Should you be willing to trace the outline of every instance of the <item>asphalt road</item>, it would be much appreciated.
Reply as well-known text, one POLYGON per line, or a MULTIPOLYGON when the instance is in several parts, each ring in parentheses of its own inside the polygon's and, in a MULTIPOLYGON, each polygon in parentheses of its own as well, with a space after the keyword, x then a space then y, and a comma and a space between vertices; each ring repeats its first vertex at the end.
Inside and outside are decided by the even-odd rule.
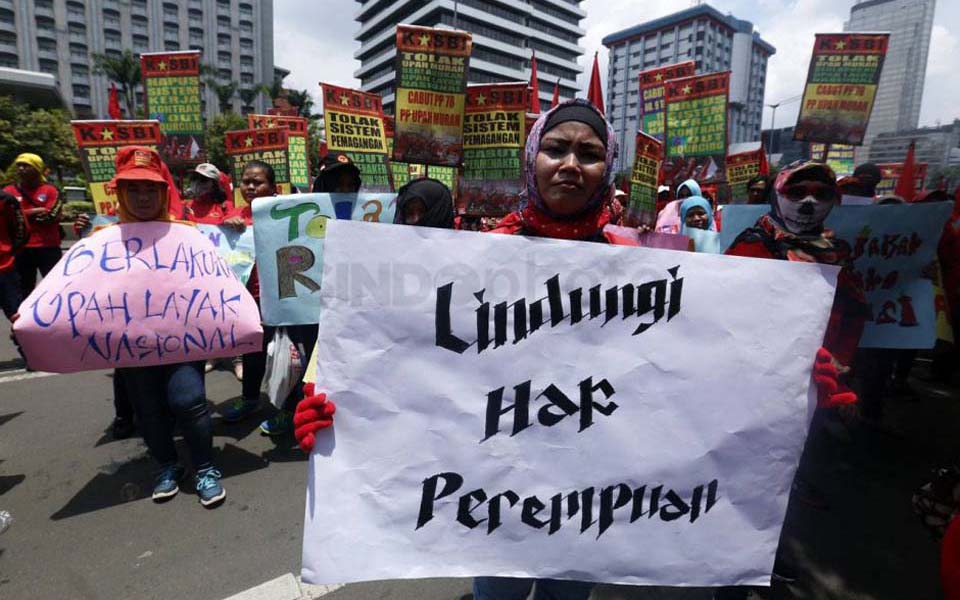
MULTIPOLYGON (((0 510, 10 510, 16 522, 0 538, 0 599, 49 599, 180 598, 220 600, 287 573, 299 573, 307 458, 288 439, 276 444, 256 431, 258 419, 232 426, 215 417, 217 460, 225 475, 226 504, 212 511, 201 508, 191 488, 167 504, 157 505, 149 500, 153 467, 139 439, 113 441, 108 433, 113 414, 110 373, 102 372, 67 375, 25 373, 5 335, 0 340, 0 510)), ((795 584, 773 586, 770 599, 934 600, 940 598, 937 548, 910 510, 910 494, 927 479, 931 468, 960 457, 960 396, 957 389, 926 388, 931 394, 918 402, 893 401, 890 422, 904 434, 896 436, 830 421, 814 429, 802 470, 831 503, 826 511, 792 501, 782 545, 800 578, 795 584)), ((326 595, 324 599, 459 599, 470 593, 468 579, 375 582, 349 585, 326 595)), ((711 594, 704 590, 666 590, 603 586, 593 596, 599 599, 707 599, 711 594)), ((209 400, 219 408, 239 393, 239 385, 229 372, 216 372, 207 377, 209 400)))

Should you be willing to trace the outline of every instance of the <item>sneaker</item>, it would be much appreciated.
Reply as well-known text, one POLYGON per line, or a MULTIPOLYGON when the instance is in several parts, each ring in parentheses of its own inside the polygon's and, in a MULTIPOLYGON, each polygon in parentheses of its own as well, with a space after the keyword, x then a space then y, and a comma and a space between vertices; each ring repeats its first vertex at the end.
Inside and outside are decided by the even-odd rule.
POLYGON ((260 398, 252 399, 236 398, 229 407, 225 409, 222 413, 223 420, 227 422, 236 422, 242 420, 255 413, 260 409, 260 398))
POLYGON ((121 417, 116 417, 112 424, 112 435, 113 439, 118 440, 126 439, 132 437, 135 431, 135 426, 132 419, 121 417))
POLYGON ((292 430, 293 420, 293 415, 290 411, 280 410, 274 416, 267 420, 263 421, 260 425, 260 429, 263 434, 271 436, 275 436, 282 435, 292 430))
POLYGON ((196 488, 201 504, 205 507, 211 507, 220 503, 225 499, 226 493, 219 480, 222 476, 221 472, 213 467, 209 467, 198 472, 196 476, 196 488))
POLYGON ((178 481, 183 477, 184 473, 183 467, 177 464, 162 468, 156 478, 156 482, 152 494, 152 498, 155 502, 159 502, 167 500, 175 496, 179 491, 178 481))
POLYGON ((212 360, 207 360, 205 363, 204 367, 204 371, 205 373, 209 373, 213 371, 216 367, 216 361, 212 360))

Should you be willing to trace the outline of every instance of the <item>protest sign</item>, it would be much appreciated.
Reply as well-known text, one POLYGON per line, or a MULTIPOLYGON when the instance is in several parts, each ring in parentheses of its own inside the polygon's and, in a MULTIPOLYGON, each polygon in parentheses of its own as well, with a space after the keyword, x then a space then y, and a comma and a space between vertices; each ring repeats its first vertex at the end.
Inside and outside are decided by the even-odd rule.
POLYGON ((97 121, 70 121, 80 152, 80 157, 96 211, 98 215, 112 214, 116 201, 115 190, 107 189, 107 183, 115 176, 115 156, 118 148, 128 145, 146 146, 156 150, 161 142, 159 123, 155 121, 129 121, 119 120, 97 121))
MULTIPOLYGON (((887 195, 894 195, 897 184, 904 167, 904 163, 883 163, 876 165, 881 169, 882 178, 876 189, 876 196, 881 197, 887 195)), ((916 163, 914 174, 914 185, 916 192, 923 191, 928 171, 928 163, 916 163)))
POLYGON ((322 281, 324 239, 329 220, 346 219, 392 223, 396 207, 396 193, 374 194, 370 193, 342 194, 313 193, 257 199, 253 204, 254 231, 256 240, 256 257, 261 295, 261 307, 263 322, 269 325, 317 324, 319 312, 319 293, 322 281))
POLYGON ((621 245, 682 251, 692 250, 690 238, 684 235, 649 231, 640 232, 638 228, 608 225, 603 228, 604 235, 614 244, 621 245))
POLYGON ((862 144, 873 106, 889 41, 889 33, 839 33, 835 34, 817 34, 797 123, 794 130, 794 140, 811 142, 834 143, 858 146, 862 144))
POLYGON ((747 185, 749 181, 760 173, 761 166, 765 161, 765 155, 762 147, 758 150, 731 154, 726 157, 726 174, 727 182, 730 187, 731 197, 734 203, 745 203, 748 195, 747 185))
POLYGON ((681 63, 660 67, 641 72, 639 76, 641 111, 641 130, 645 133, 662 142, 665 140, 665 84, 674 79, 690 77, 695 74, 695 61, 689 61, 681 63))
POLYGON ((322 83, 326 137, 328 152, 342 153, 347 155, 361 171, 362 191, 380 193, 392 191, 392 183, 387 166, 388 150, 385 119, 380 96, 355 90, 322 83))
POLYGON ((247 114, 248 128, 253 130, 258 129, 287 128, 287 146, 290 176, 290 184, 298 188, 302 193, 310 190, 312 183, 310 175, 310 165, 308 151, 308 131, 309 121, 305 117, 247 114))
POLYGON ((638 131, 636 140, 634 162, 631 173, 629 199, 626 209, 627 224, 636 226, 645 225, 651 228, 655 225, 657 215, 656 206, 660 167, 663 156, 663 144, 659 139, 638 131))
POLYGON ((255 301, 207 238, 194 227, 170 222, 144 222, 107 227, 74 244, 21 305, 14 330, 32 369, 59 373, 177 363, 232 356, 260 350, 262 334, 259 313, 255 301))
POLYGON ((467 32, 405 25, 398 25, 396 35, 396 103, 393 157, 396 161, 453 166, 460 166, 463 160, 463 125, 468 68, 472 45, 472 36, 467 32))
POLYGON ((290 175, 288 145, 288 130, 283 128, 229 131, 225 133, 225 148, 227 156, 230 157, 234 192, 234 203, 238 208, 247 204, 242 194, 242 176, 245 165, 252 160, 262 161, 273 167, 278 194, 290 193, 290 175))
POLYGON ((933 282, 934 303, 936 319, 936 323, 935 327, 937 340, 953 344, 955 341, 953 333, 952 320, 955 316, 951 314, 948 298, 944 289, 943 269, 937 260, 935 271, 936 277, 933 282))
POLYGON ((248 227, 241 232, 232 227, 219 225, 199 224, 196 226, 200 232, 207 236, 216 249, 221 258, 231 267, 239 280, 245 285, 248 281, 254 265, 255 255, 255 249, 253 229, 248 227))
POLYGON ((527 83, 511 83, 468 86, 464 127, 463 150, 464 169, 459 190, 458 213, 475 216, 503 216, 517 209, 522 185, 523 159, 526 125, 525 109, 529 104, 527 83))
MULTIPOLYGON (((835 234, 836 239, 850 247, 854 275, 862 284, 871 308, 860 346, 866 348, 931 348, 936 340, 933 284, 923 273, 936 257, 937 246, 945 222, 951 212, 950 202, 928 204, 899 205, 841 206, 833 209, 825 223, 835 234)), ((758 218, 769 211, 769 206, 751 205, 732 205, 724 207, 720 247, 724 252, 743 230, 754 225, 758 218)))
POLYGON ((426 176, 441 182, 456 196, 457 190, 458 170, 454 167, 450 167, 434 165, 426 165, 426 176))
POLYGON ((826 163, 834 172, 838 178, 852 175, 855 164, 855 146, 840 144, 824 144, 814 143, 810 145, 810 154, 811 160, 826 163))
POLYGON ((666 180, 676 183, 685 178, 695 178, 700 182, 722 179, 725 173, 724 166, 727 147, 727 108, 730 71, 673 80, 666 84, 666 121, 665 140, 667 161, 664 166, 666 180))
POLYGON ((179 52, 145 53, 140 55, 144 92, 145 111, 149 118, 157 120, 164 137, 160 149, 161 155, 170 163, 192 163, 201 162, 203 158, 203 144, 204 124, 201 107, 200 82, 200 51, 183 51, 179 52))
POLYGON ((309 473, 302 576, 309 584, 399 578, 488 576, 545 577, 650 585, 769 584, 790 487, 804 443, 810 410, 817 399, 810 372, 828 320, 837 269, 813 264, 756 261, 692 253, 338 221, 328 227, 319 330, 317 386, 338 402, 335 427, 318 432, 309 473))

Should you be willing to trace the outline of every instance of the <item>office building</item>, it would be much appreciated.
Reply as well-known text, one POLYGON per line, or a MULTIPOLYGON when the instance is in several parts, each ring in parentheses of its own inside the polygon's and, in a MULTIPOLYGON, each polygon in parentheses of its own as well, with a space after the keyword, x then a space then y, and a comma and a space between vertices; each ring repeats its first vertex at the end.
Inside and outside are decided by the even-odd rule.
POLYGON ((850 19, 845 25, 844 30, 850 32, 890 32, 890 39, 872 114, 867 128, 863 147, 858 152, 858 162, 865 160, 872 140, 881 133, 911 130, 918 126, 936 0, 860 0, 851 9, 850 19))
POLYGON ((541 106, 548 108, 555 84, 559 78, 561 98, 573 98, 578 90, 576 78, 584 69, 577 63, 584 51, 578 44, 585 31, 579 24, 586 14, 579 6, 581 0, 530 0, 526 3, 503 0, 357 0, 356 20, 361 24, 355 38, 362 46, 353 56, 361 61, 361 66, 354 74, 362 83, 361 90, 382 95, 385 111, 392 113, 394 100, 395 40, 395 25, 405 24, 465 30, 472 34, 473 46, 468 78, 469 83, 493 83, 530 80, 530 60, 532 50, 536 50, 541 106))
POLYGON ((785 166, 796 161, 810 159, 810 143, 794 140, 794 126, 762 131, 762 140, 772 166, 785 166))
POLYGON ((695 61, 697 74, 731 70, 728 121, 730 144, 760 140, 768 59, 777 51, 762 39, 752 23, 721 13, 709 5, 703 4, 697 6, 608 35, 601 41, 609 50, 606 105, 608 117, 616 129, 621 150, 619 169, 629 168, 633 158, 636 133, 640 124, 639 73, 652 68, 691 60, 695 61))
POLYGON ((879 133, 873 140, 870 147, 869 160, 876 163, 899 163, 905 161, 910 142, 915 142, 915 161, 928 164, 928 173, 935 174, 948 167, 960 144, 960 120, 956 120, 951 124, 942 126, 894 132, 879 133))
MULTIPOLYGON (((197 49, 202 51, 202 62, 213 69, 214 77, 222 83, 236 81, 243 90, 273 80, 273 0, 0 0, 0 66, 48 73, 57 77, 63 96, 78 118, 103 118, 108 116, 109 82, 105 77, 94 74, 94 55, 120 56, 125 48, 135 53, 197 49)), ((211 118, 219 109, 216 94, 208 88, 203 97, 206 115, 211 118)), ((261 94, 253 107, 262 112, 270 103, 261 94)), ((241 109, 238 97, 234 102, 235 111, 241 109)))

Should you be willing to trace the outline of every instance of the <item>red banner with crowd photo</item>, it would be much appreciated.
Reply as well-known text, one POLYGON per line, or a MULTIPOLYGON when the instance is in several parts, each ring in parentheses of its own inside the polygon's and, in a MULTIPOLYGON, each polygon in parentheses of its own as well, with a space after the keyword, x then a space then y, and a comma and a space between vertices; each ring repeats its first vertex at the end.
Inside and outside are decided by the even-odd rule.
MULTIPOLYGON (((900 178, 904 168, 904 163, 883 163, 876 165, 881 169, 882 178, 876 189, 876 196, 880 197, 888 195, 894 195, 897 183, 900 178)), ((914 174, 914 187, 916 192, 920 192, 924 189, 928 171, 928 163, 916 163, 914 174)))

